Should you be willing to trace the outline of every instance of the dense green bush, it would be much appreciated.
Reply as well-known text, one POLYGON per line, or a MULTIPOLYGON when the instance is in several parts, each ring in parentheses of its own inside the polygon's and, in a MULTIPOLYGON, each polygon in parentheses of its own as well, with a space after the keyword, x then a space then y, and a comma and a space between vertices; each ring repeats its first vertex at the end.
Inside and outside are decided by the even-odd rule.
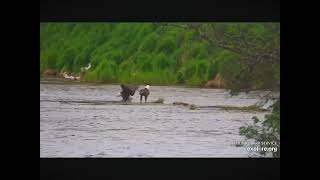
MULTIPOLYGON (((42 72, 46 69, 55 69, 59 71, 67 71, 71 73, 79 73, 81 68, 85 66, 90 62, 93 66, 85 75, 84 79, 88 81, 119 82, 142 82, 146 81, 157 84, 173 84, 202 85, 207 81, 219 73, 231 84, 238 84, 240 80, 246 78, 238 76, 241 67, 240 56, 229 51, 219 48, 200 39, 197 33, 191 30, 184 30, 171 26, 164 26, 163 23, 40 23, 40 71, 42 72)), ((273 79, 279 79, 279 67, 277 64, 272 66, 262 66, 257 71, 257 75, 260 79, 250 80, 250 85, 259 88, 264 88, 268 86, 272 86, 273 79)), ((258 36, 264 35, 267 37, 270 27, 262 23, 245 23, 240 25, 258 36)), ((218 26, 220 31, 232 31, 233 23, 225 23, 218 26)))
MULTIPOLYGON (((276 144, 265 145, 265 147, 276 148, 277 148, 277 151, 273 151, 272 154, 273 157, 280 157, 280 99, 274 103, 272 113, 270 114, 265 115, 264 119, 260 119, 256 117, 253 117, 254 123, 253 125, 245 126, 240 127, 240 135, 244 136, 248 139, 253 139, 258 142, 272 142, 276 144)), ((262 155, 266 155, 265 151, 258 152, 262 155)))

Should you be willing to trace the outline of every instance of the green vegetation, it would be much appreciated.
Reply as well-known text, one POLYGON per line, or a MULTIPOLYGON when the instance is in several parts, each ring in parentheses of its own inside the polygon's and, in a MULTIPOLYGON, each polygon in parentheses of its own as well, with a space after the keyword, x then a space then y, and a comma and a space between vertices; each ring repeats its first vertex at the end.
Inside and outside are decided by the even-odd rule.
MULTIPOLYGON (((277 151, 276 152, 272 152, 272 156, 275 157, 280 157, 280 100, 278 101, 273 106, 273 112, 264 116, 266 117, 262 120, 255 117, 251 118, 254 120, 254 125, 244 126, 240 127, 240 135, 244 135, 246 138, 250 139, 254 139, 259 142, 273 142, 277 145, 269 145, 265 147, 276 147, 277 151)), ((263 155, 267 154, 263 151, 259 152, 263 155)))
MULTIPOLYGON (((80 73, 80 68, 85 66, 90 62, 93 66, 83 77, 83 81, 89 81, 111 83, 132 83, 136 84, 149 83, 153 85, 165 85, 182 84, 190 86, 201 86, 219 74, 223 79, 227 89, 231 89, 231 94, 256 89, 267 89, 273 91, 280 91, 280 23, 40 23, 40 74, 48 69, 75 74, 80 73)), ((255 125, 241 128, 240 133, 248 138, 252 138, 258 141, 280 141, 280 98, 276 101, 274 110, 262 120, 254 118, 255 125)), ((247 107, 247 110, 258 110, 254 107, 247 107)), ((279 156, 279 151, 273 156, 279 156)))
MULTIPOLYGON (((197 32, 192 29, 181 28, 177 26, 188 24, 181 23, 70 23, 41 23, 40 26, 40 73, 47 69, 53 69, 59 72, 64 71, 75 74, 80 72, 80 68, 85 66, 91 61, 92 67, 84 76, 83 80, 88 81, 111 83, 147 83, 163 85, 182 84, 193 86, 200 86, 205 84, 209 80, 214 78, 217 73, 221 73, 228 84, 237 85, 240 79, 245 79, 245 77, 237 77, 242 68, 246 66, 238 52, 216 46, 200 37, 197 32)), ((269 26, 274 26, 274 23, 200 23, 205 29, 213 25, 217 25, 224 31, 228 31, 232 32, 238 28, 243 28, 243 35, 249 30, 253 32, 256 37, 264 37, 269 26)), ((262 65, 257 70, 260 74, 261 79, 250 80, 250 86, 257 89, 262 88, 269 88, 277 81, 276 77, 279 70, 279 66, 268 66, 262 65)))
MULTIPOLYGON (((256 88, 270 89, 268 90, 279 92, 280 90, 280 24, 278 23, 267 24, 227 23, 218 24, 212 23, 208 24, 194 23, 187 23, 189 24, 175 25, 180 27, 180 28, 192 30, 197 33, 200 38, 210 43, 211 46, 221 48, 237 54, 233 56, 222 67, 221 73, 226 82, 228 88, 231 89, 231 94, 238 93, 240 90, 249 91, 256 88)), ((277 151, 272 153, 272 157, 280 157, 280 96, 273 105, 273 109, 271 114, 266 115, 264 119, 259 119, 253 116, 254 126, 244 126, 240 128, 240 134, 249 139, 253 139, 258 142, 275 142, 277 147, 277 151)), ((265 151, 261 151, 260 154, 265 155, 265 151)), ((264 96, 267 100, 272 97, 264 96)))

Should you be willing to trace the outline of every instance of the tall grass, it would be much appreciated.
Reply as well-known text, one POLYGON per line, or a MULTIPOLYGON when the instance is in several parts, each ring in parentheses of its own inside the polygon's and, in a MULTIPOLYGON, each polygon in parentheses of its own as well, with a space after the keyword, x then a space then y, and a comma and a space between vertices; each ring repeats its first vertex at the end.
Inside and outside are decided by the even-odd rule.
POLYGON ((173 27, 162 26, 156 23, 40 23, 40 71, 42 72, 46 69, 54 69, 60 71, 66 71, 72 73, 79 73, 81 67, 86 66, 90 61, 92 68, 84 75, 84 80, 88 81, 111 82, 138 83, 169 84, 184 84, 198 86, 213 78, 218 73, 224 71, 228 72, 226 69, 225 61, 231 58, 235 59, 240 58, 230 52, 209 46, 207 42, 199 40, 194 32, 190 31, 186 31, 173 27))

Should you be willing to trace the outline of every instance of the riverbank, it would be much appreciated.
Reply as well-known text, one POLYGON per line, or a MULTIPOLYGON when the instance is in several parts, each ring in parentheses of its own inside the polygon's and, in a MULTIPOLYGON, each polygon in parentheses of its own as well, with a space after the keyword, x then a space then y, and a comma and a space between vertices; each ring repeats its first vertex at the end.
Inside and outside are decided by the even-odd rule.
MULTIPOLYGON (((111 82, 98 81, 78 80, 69 80, 59 76, 50 76, 40 75, 40 81, 43 81, 43 83, 47 83, 44 81, 48 81, 48 83, 55 83, 59 84, 68 83, 86 84, 95 85, 118 85, 122 84, 122 82, 117 81, 111 82)), ((207 86, 206 84, 200 85, 191 85, 175 83, 167 84, 163 84, 159 83, 147 82, 152 86, 167 86, 185 88, 192 88, 211 89, 216 89, 227 90, 228 92, 228 88, 219 87, 213 86, 207 86)), ((249 92, 269 91, 271 91, 268 89, 253 89, 249 92)), ((124 83, 125 84, 137 84, 144 85, 144 83, 124 83)), ((279 92, 275 92, 273 93, 279 94, 279 92)), ((245 91, 241 91, 240 89, 240 92, 247 92, 245 91)))
MULTIPOLYGON (((117 81, 109 82, 105 81, 81 80, 72 80, 66 79, 62 77, 58 76, 48 76, 42 75, 41 77, 40 75, 40 80, 45 81, 49 81, 52 83, 57 82, 57 83, 61 82, 66 83, 76 83, 87 84, 106 85, 119 85, 123 83, 126 84, 139 84, 144 85, 144 83, 128 83, 117 81)), ((190 85, 174 83, 169 83, 171 84, 165 83, 161 83, 147 82, 152 86, 170 86, 174 87, 193 88, 199 88, 218 89, 222 89, 224 88, 219 88, 207 87, 204 85, 190 85)))

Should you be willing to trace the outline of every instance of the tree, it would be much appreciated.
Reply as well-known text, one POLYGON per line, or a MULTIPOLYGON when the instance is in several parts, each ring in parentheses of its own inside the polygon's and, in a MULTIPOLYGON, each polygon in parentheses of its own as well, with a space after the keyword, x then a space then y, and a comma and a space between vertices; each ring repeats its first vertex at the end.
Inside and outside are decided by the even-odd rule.
MULTIPOLYGON (((254 81, 257 79, 252 79, 242 74, 247 74, 248 76, 255 77, 254 75, 261 70, 255 67, 263 63, 263 67, 276 67, 275 64, 280 64, 280 23, 164 23, 164 25, 174 26, 186 30, 190 30, 196 32, 200 40, 207 41, 212 48, 221 48, 239 55, 239 60, 243 66, 243 67, 237 78, 244 87, 237 87, 240 88, 252 89, 252 87, 246 87, 249 81, 254 81)), ((274 81, 273 90, 280 90, 280 78, 278 81, 274 81)), ((229 87, 234 90, 237 88, 229 87)))
MULTIPOLYGON (((256 117, 251 118, 254 120, 254 125, 240 127, 240 135, 244 135, 246 138, 250 139, 254 139, 259 142, 273 142, 276 144, 264 145, 264 147, 270 147, 277 148, 277 151, 272 151, 272 156, 275 157, 280 157, 280 99, 273 105, 273 109, 271 114, 265 115, 265 116, 264 120, 259 119, 256 117), (259 126, 258 123, 262 123, 259 126)), ((266 155, 266 151, 260 151, 260 154, 265 155, 266 155)))
MULTIPOLYGON (((253 89, 255 85, 259 85, 262 87, 270 87, 270 91, 280 91, 280 23, 261 23, 257 24, 245 23, 164 23, 167 25, 178 27, 187 30, 191 30, 196 32, 200 40, 204 40, 209 42, 210 46, 225 49, 239 56, 237 59, 239 64, 240 70, 233 70, 226 73, 225 79, 232 83, 228 83, 231 93, 238 92, 242 89, 245 88, 247 92, 253 89)), ((261 120, 256 117, 253 117, 254 125, 241 127, 239 133, 249 139, 253 139, 260 142, 265 141, 272 141, 277 143, 278 148, 280 148, 280 97, 277 97, 274 103, 272 113, 265 116, 264 120, 261 120)), ((280 149, 272 154, 275 157, 280 157, 280 149)), ((267 100, 271 98, 268 93, 264 98, 267 100)), ((265 155, 265 151, 261 151, 261 155, 265 155)), ((230 70, 230 68, 226 68, 226 70, 230 70)), ((230 61, 235 59, 230 59, 230 61)))

